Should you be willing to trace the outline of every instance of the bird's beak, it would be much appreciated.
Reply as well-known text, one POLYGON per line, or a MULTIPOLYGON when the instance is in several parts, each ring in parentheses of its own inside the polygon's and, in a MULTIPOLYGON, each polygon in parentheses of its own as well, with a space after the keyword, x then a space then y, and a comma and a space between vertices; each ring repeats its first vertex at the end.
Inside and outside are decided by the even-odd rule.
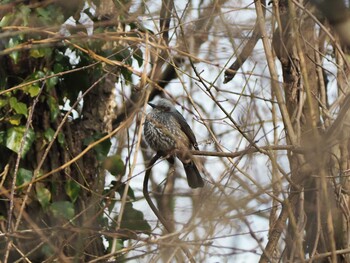
POLYGON ((152 103, 148 103, 148 105, 149 105, 153 108, 157 107, 156 106, 156 105, 152 103))

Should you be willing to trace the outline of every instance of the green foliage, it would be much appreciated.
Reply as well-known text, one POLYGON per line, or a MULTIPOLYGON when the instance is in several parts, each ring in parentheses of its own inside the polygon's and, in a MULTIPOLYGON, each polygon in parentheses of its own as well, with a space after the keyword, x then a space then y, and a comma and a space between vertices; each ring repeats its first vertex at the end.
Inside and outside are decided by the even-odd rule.
MULTIPOLYGON (((6 48, 10 49, 14 49, 23 41, 23 37, 24 36, 20 35, 18 36, 17 36, 10 38, 7 44, 6 43, 6 48)), ((17 64, 19 60, 20 52, 18 51, 12 51, 9 56, 13 60, 14 64, 17 64)))
POLYGON ((103 168, 109 171, 112 175, 116 176, 120 175, 124 175, 125 170, 125 166, 124 163, 119 154, 115 154, 117 155, 110 156, 105 159, 103 163, 103 168))
POLYGON ((48 48, 37 48, 35 49, 30 49, 29 54, 31 57, 36 58, 50 57, 52 52, 52 49, 48 48))
POLYGON ((58 101, 52 96, 47 96, 47 97, 46 101, 49 107, 50 111, 50 118, 51 122, 55 121, 60 112, 59 105, 58 106, 58 101))
POLYGON ((134 208, 133 209, 133 204, 131 202, 127 202, 125 206, 120 228, 121 227, 123 229, 127 229, 135 231, 141 231, 145 233, 149 233, 151 230, 151 228, 147 221, 144 218, 144 216, 142 212, 134 208))
POLYGON ((38 83, 36 83, 29 85, 25 86, 22 90, 27 94, 29 94, 32 98, 37 96, 38 95, 40 91, 40 87, 39 87, 38 83))
MULTIPOLYGON (((148 223, 144 218, 144 216, 142 212, 134 208, 133 207, 133 203, 130 201, 135 201, 135 196, 134 192, 131 187, 128 187, 128 193, 129 201, 125 204, 124 211, 120 227, 123 229, 126 229, 134 231, 141 231, 148 234, 151 229, 150 225, 148 223)), ((112 185, 116 192, 122 197, 124 192, 126 188, 126 184, 119 181, 112 181, 112 185)), ((110 213, 114 207, 114 203, 113 202, 110 207, 110 213)), ((116 221, 118 216, 116 216, 115 219, 116 221)))
MULTIPOLYGON (((91 55, 90 51, 100 56, 132 66, 136 63, 141 67, 143 63, 143 52, 139 47, 122 41, 109 39, 107 34, 116 32, 117 26, 110 24, 98 23, 93 26, 93 37, 87 37, 86 30, 77 20, 77 27, 61 27, 70 16, 78 17, 86 1, 55 1, 42 4, 41 0, 35 4, 24 1, 14 4, 9 12, 2 14, 0 24, 2 36, 0 44, 0 93, 0 157, 0 168, 13 164, 22 147, 20 162, 15 185, 19 187, 32 181, 33 171, 42 160, 48 143, 53 141, 55 132, 66 110, 65 102, 69 100, 71 105, 77 100, 78 96, 89 88, 109 70, 122 75, 126 82, 132 82, 132 73, 124 67, 112 67, 99 61, 91 55), (29 119, 29 111, 37 98, 33 117, 29 119), (65 34, 73 36, 63 40, 65 34), (26 123, 30 123, 30 128, 26 130, 26 123), (76 36, 81 33, 82 38, 76 36)), ((77 162, 69 167, 72 179, 67 180, 63 170, 34 183, 30 198, 33 204, 41 209, 38 214, 65 221, 80 213, 80 201, 85 201, 87 190, 76 181, 77 170, 82 169, 81 163, 77 162)), ((62 128, 40 171, 44 174, 64 164, 75 149, 71 149, 73 128, 82 120, 83 114, 75 119, 70 119, 62 128)), ((97 175, 101 166, 119 179, 125 172, 125 164, 119 155, 107 157, 111 147, 111 142, 108 138, 93 148, 93 157, 101 165, 95 169, 97 175)), ((150 228, 141 211, 134 209, 132 202, 128 202, 125 208, 121 228, 149 232, 150 228)), ((115 190, 121 195, 125 189, 125 183, 114 181, 109 189, 105 189, 105 193, 96 193, 102 197, 98 204, 112 212, 116 202, 115 190), (107 193, 112 197, 107 205, 101 195, 107 193)), ((94 134, 87 138, 82 135, 83 145, 86 146, 102 138, 104 134, 94 134)), ((107 229, 114 226, 102 214, 97 219, 101 227, 107 229)), ((51 256, 54 252, 48 244, 42 244, 42 255, 51 256)), ((94 21, 100 22, 99 18, 88 7, 83 11, 94 21)), ((129 200, 136 201, 133 189, 128 187, 129 200)), ((94 186, 95 182, 87 180, 87 186, 94 186)), ((24 191, 18 190, 15 194, 24 195, 24 191)), ((10 185, 10 175, 4 185, 10 185)), ((119 240, 119 248, 123 248, 123 241, 119 240)), ((14 169, 11 165, 9 175, 13 174, 14 169)), ((6 0, 0 3, 14 3, 6 0)), ((125 3, 116 1, 120 6, 125 3)), ((45 221, 40 219, 39 224, 45 221)), ((109 218, 114 217, 114 212, 109 218)))
MULTIPOLYGON (((93 148, 95 152, 97 155, 97 159, 100 161, 104 161, 105 159, 106 158, 111 146, 111 141, 109 140, 104 140, 93 148)), ((100 139, 105 135, 101 134, 97 134, 97 133, 92 136, 84 139, 84 143, 83 141, 84 146, 87 146, 92 143, 99 140, 100 139)))
POLYGON ((33 176, 33 172, 29 170, 23 168, 19 168, 18 171, 18 173, 16 179, 16 186, 20 186, 24 184, 26 184, 30 182, 33 176))
MULTIPOLYGON (((118 192, 120 196, 121 197, 122 197, 125 190, 126 184, 119 181, 112 181, 111 183, 114 188, 115 190, 116 188, 116 192, 118 192)), ((128 187, 128 194, 127 192, 128 197, 132 200, 135 200, 135 197, 134 192, 131 187, 128 187)))
POLYGON ((15 97, 11 97, 9 100, 10 107, 18 114, 22 114, 23 115, 26 117, 28 116, 28 109, 26 104, 24 103, 18 102, 16 98, 15 97))
POLYGON ((35 185, 36 195, 37 199, 41 205, 44 209, 48 207, 50 203, 51 197, 51 192, 47 189, 43 183, 37 182, 35 185))
POLYGON ((16 153, 20 153, 22 140, 24 140, 22 151, 21 153, 23 158, 29 150, 35 138, 35 133, 32 129, 28 129, 26 132, 26 127, 22 126, 17 126, 19 127, 13 127, 8 129, 5 136, 5 146, 16 153))
POLYGON ((58 202, 53 202, 49 207, 49 209, 53 216, 57 218, 58 219, 65 219, 69 220, 73 218, 75 214, 75 211, 74 206, 71 202, 67 201, 56 201, 58 202))
POLYGON ((137 62, 139 67, 141 67, 143 64, 143 53, 141 49, 140 48, 136 48, 133 52, 133 58, 136 59, 137 62))
POLYGON ((74 204, 79 195, 81 187, 78 183, 73 180, 68 180, 65 184, 65 189, 66 193, 74 204))
POLYGON ((49 142, 51 142, 53 139, 55 132, 52 128, 48 128, 44 133, 44 135, 45 139, 49 142))

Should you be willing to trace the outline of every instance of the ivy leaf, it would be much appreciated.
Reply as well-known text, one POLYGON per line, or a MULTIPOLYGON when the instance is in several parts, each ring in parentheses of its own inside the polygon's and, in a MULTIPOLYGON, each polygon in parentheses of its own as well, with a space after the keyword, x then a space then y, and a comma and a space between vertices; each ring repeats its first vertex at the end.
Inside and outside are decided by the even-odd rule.
MULTIPOLYGON (((107 250, 110 254, 111 250, 111 249, 113 245, 115 241, 115 251, 119 251, 126 247, 124 247, 124 240, 119 238, 115 240, 114 238, 106 237, 106 238, 108 241, 108 248, 107 250)), ((119 257, 118 255, 118 260, 120 260, 120 262, 126 262, 125 257, 124 255, 120 255, 119 257)))
POLYGON ((33 84, 28 86, 27 86, 23 88, 23 91, 30 95, 32 97, 34 97, 38 95, 40 91, 40 88, 38 84, 33 84))
POLYGON ((6 14, 5 17, 4 15, 0 21, 0 27, 2 27, 6 26, 11 25, 12 21, 13 21, 14 15, 13 13, 8 13, 10 14, 6 14))
POLYGON ((36 191, 36 195, 37 199, 43 208, 47 208, 49 205, 51 198, 51 192, 46 188, 45 187, 43 183, 38 182, 38 183, 35 184, 36 191))
POLYGON ((49 56, 51 55, 52 49, 48 48, 39 48, 37 49, 30 49, 29 55, 34 58, 50 57, 49 56))
POLYGON ((55 87, 58 82, 58 78, 57 76, 55 77, 51 77, 46 80, 46 85, 49 91, 50 91, 55 87))
POLYGON ((64 67, 59 63, 55 63, 53 68, 53 72, 56 73, 63 72, 64 71, 64 67))
POLYGON ((118 154, 111 156, 107 157, 103 163, 103 168, 107 170, 113 175, 117 176, 118 175, 124 175, 125 167, 124 163, 119 154, 118 154))
POLYGON ((143 64, 143 53, 141 49, 140 48, 136 48, 136 50, 134 50, 133 54, 133 58, 136 59, 137 63, 138 61, 138 65, 140 68, 143 64))
MULTIPOLYGON (((14 65, 15 63, 16 65, 19 60, 19 51, 14 51, 9 54, 9 55, 12 59, 14 61, 14 65)), ((11 38, 8 43, 8 48, 13 48, 19 44, 19 40, 14 38, 11 38)))
MULTIPOLYGON (((107 156, 111 146, 111 144, 110 140, 105 140, 97 145, 93 148, 94 150, 97 154, 97 158, 100 162, 101 161, 105 160, 106 156, 107 156)), ((84 139, 84 145, 87 146, 92 143, 98 140, 104 136, 103 134, 99 134, 97 133, 92 136, 84 139)))
POLYGON ((53 97, 52 96, 48 96, 47 98, 47 102, 50 109, 50 118, 52 122, 56 120, 57 117, 60 112, 59 107, 57 100, 53 97))
MULTIPOLYGON (((119 181, 114 181, 114 179, 111 183, 112 186, 114 187, 115 191, 119 193, 120 197, 122 197, 125 190, 126 184, 119 181)), ((133 189, 130 187, 129 186, 127 195, 132 199, 130 200, 135 200, 136 198, 133 189)))
POLYGON ((11 107, 17 114, 21 114, 27 117, 28 113, 28 110, 27 105, 21 102, 18 102, 16 98, 15 97, 11 97, 9 101, 11 107))
POLYGON ((65 145, 65 138, 63 133, 61 132, 60 131, 57 137, 57 139, 60 145, 63 146, 65 145))
POLYGON ((54 134, 55 133, 53 129, 52 128, 48 128, 44 133, 44 136, 47 141, 50 142, 53 140, 54 134))
POLYGON ((126 83, 132 83, 132 73, 127 69, 123 67, 122 69, 121 67, 121 71, 120 71, 125 80, 126 83))
POLYGON ((43 71, 39 70, 35 72, 32 74, 32 79, 35 80, 40 79, 45 77, 45 73, 43 71))
POLYGON ((20 16, 23 20, 23 26, 28 26, 29 24, 29 19, 31 11, 31 7, 30 9, 27 5, 20 5, 19 9, 20 13, 19 16, 20 14, 20 16))
POLYGON ((69 220, 73 218, 75 214, 75 212, 74 207, 72 203, 68 201, 59 201, 51 204, 49 208, 54 217, 61 219, 63 218, 69 220))
POLYGON ((0 108, 1 108, 7 105, 8 103, 8 99, 0 99, 0 108))
MULTIPOLYGON (((23 126, 19 126, 17 127, 13 127, 8 130, 6 135, 6 139, 5 146, 14 152, 19 153, 21 145, 21 142, 24 137, 25 132, 26 128, 23 126)), ((22 158, 23 158, 30 148, 35 138, 35 132, 31 129, 27 130, 27 135, 25 139, 22 154, 22 158)))
POLYGON ((23 168, 19 168, 18 171, 16 179, 16 186, 20 186, 22 185, 30 182, 33 176, 33 172, 30 170, 25 169, 23 168))
POLYGON ((77 199, 78 198, 81 187, 80 185, 73 180, 70 180, 65 183, 65 189, 66 193, 70 198, 74 204, 77 199))
POLYGON ((9 122, 13 125, 16 126, 20 125, 22 117, 23 117, 23 115, 17 114, 15 115, 14 115, 9 118, 9 122))
MULTIPOLYGON (((58 82, 58 80, 59 80, 57 76, 53 77, 49 77, 46 81, 45 84, 46 82, 46 86, 48 90, 49 91, 50 91, 55 87, 58 82)), ((50 71, 48 71, 47 74, 49 76, 54 74, 54 72, 50 71)))
POLYGON ((131 202, 127 202, 125 207, 124 214, 121 223, 121 228, 127 229, 135 231, 141 231, 146 232, 146 233, 151 231, 151 228, 147 221, 144 218, 144 216, 142 212, 138 210, 133 208, 133 204, 131 202))

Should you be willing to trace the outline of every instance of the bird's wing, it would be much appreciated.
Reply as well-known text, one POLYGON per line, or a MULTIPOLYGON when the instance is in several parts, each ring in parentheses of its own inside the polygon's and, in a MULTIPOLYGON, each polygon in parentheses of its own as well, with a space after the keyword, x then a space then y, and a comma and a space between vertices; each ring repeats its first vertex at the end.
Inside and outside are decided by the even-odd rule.
POLYGON ((177 110, 173 112, 172 113, 172 117, 173 115, 179 124, 180 124, 181 128, 181 129, 186 135, 189 139, 191 143, 196 150, 199 150, 195 135, 194 134, 191 128, 186 121, 182 115, 177 110))

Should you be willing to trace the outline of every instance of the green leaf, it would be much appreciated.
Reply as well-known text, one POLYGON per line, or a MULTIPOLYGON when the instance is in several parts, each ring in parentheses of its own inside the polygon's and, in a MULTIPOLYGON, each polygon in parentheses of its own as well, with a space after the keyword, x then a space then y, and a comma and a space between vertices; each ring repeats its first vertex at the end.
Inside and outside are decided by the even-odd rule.
POLYGON ((37 49, 30 49, 29 55, 34 58, 50 57, 49 56, 51 55, 52 49, 48 48, 39 48, 37 49))
POLYGON ((40 17, 41 15, 41 17, 49 19, 52 14, 50 14, 50 10, 46 9, 48 8, 37 7, 35 10, 40 17))
POLYGON ((138 66, 141 67, 143 64, 143 53, 141 49, 140 48, 136 48, 136 50, 134 50, 133 55, 134 59, 138 62, 138 66))
POLYGON ((31 9, 26 5, 20 5, 19 11, 20 9, 20 14, 19 14, 20 16, 23 20, 23 26, 28 26, 29 24, 29 19, 31 11, 31 9))
POLYGON ((35 72, 34 71, 34 75, 33 73, 32 76, 33 80, 40 79, 45 77, 45 73, 43 71, 39 70, 35 72))
POLYGON ((57 100, 53 97, 52 96, 48 96, 47 98, 47 102, 50 109, 50 118, 52 122, 56 120, 57 117, 60 112, 59 107, 57 100))
POLYGON ((125 80, 126 83, 132 83, 132 73, 127 69, 123 67, 122 69, 121 67, 121 71, 120 71, 125 80))
MULTIPOLYGON (((20 42, 19 38, 17 37, 11 37, 7 45, 5 45, 9 48, 13 48, 17 46, 20 42)), ((19 51, 14 51, 9 54, 9 55, 12 59, 14 62, 14 64, 18 64, 17 63, 19 59, 19 51)))
POLYGON ((8 99, 0 99, 0 108, 1 108, 7 105, 8 103, 8 99))
POLYGON ((55 77, 50 77, 50 78, 46 80, 46 84, 48 91, 50 91, 55 87, 58 82, 58 78, 57 76, 55 77))
POLYGON ((25 169, 23 168, 19 168, 18 171, 16 179, 16 186, 20 186, 22 185, 30 182, 33 176, 33 172, 30 170, 25 169))
MULTIPOLYGON (((118 251, 124 248, 124 240, 119 238, 115 240, 115 239, 110 237, 106 237, 106 238, 108 241, 108 246, 107 250, 109 254, 110 253, 112 248, 112 246, 116 240, 116 244, 115 251, 118 251)), ((124 260, 125 256, 121 255, 119 256, 118 257, 118 261, 122 262, 126 262, 126 260, 124 260)))
POLYGON ((14 62, 14 64, 17 64, 19 60, 19 52, 18 51, 14 51, 9 54, 9 55, 12 59, 14 62))
POLYGON ((56 73, 63 72, 64 71, 64 67, 59 63, 55 63, 53 68, 53 72, 56 73))
POLYGON ((2 27, 10 25, 13 20, 14 14, 9 13, 5 15, 0 21, 0 27, 2 27))
POLYGON ((40 91, 40 87, 37 85, 33 85, 29 87, 28 91, 31 97, 34 97, 38 95, 40 91))
MULTIPOLYGON (((114 181, 114 179, 111 183, 113 186, 115 190, 115 191, 119 193, 120 197, 122 197, 125 190, 126 184, 119 181, 114 181)), ((128 191, 127 195, 131 198, 129 199, 134 200, 136 199, 135 196, 133 189, 130 187, 129 186, 128 191)))
POLYGON ((107 170, 113 175, 117 176, 118 175, 124 175, 125 167, 123 160, 122 160, 120 155, 117 154, 117 155, 110 156, 105 159, 103 163, 103 168, 107 170))
POLYGON ((22 117, 23 117, 23 115, 17 114, 15 115, 14 115, 9 118, 9 122, 13 125, 16 126, 20 125, 22 117))
MULTIPOLYGON (((8 130, 6 136, 6 147, 15 152, 18 154, 20 150, 22 140, 24 137, 25 132, 26 128, 23 126, 19 126, 17 127, 13 127, 8 130)), ((35 138, 35 132, 31 129, 30 128, 27 132, 27 136, 24 140, 24 144, 22 154, 22 158, 23 158, 30 148, 35 138)))
POLYGON ((49 128, 44 132, 44 136, 46 140, 47 138, 47 141, 51 142, 53 139, 55 131, 51 128, 49 128))
POLYGON ((17 114, 21 114, 27 117, 28 113, 27 105, 21 102, 20 101, 19 103, 15 97, 11 97, 9 101, 11 107, 17 114))
POLYGON ((47 208, 49 206, 51 198, 51 192, 46 188, 45 187, 43 183, 38 182, 35 184, 36 194, 37 199, 43 208, 47 208))
POLYGON ((71 202, 67 201, 59 201, 51 204, 49 208, 54 217, 58 218, 59 219, 63 218, 69 220, 73 218, 75 214, 74 206, 71 202))
POLYGON ((53 254, 54 256, 54 252, 55 252, 53 248, 53 247, 46 243, 44 243, 41 249, 41 252, 48 258, 52 256, 53 254))
POLYGON ((48 70, 47 69, 46 74, 49 78, 47 78, 45 82, 46 84, 47 90, 50 91, 55 87, 58 82, 58 80, 59 80, 57 76, 53 77, 49 77, 55 74, 54 73, 54 72, 50 70, 48 70))
POLYGON ((27 86, 23 88, 23 91, 30 95, 32 97, 34 97, 38 95, 40 91, 40 88, 38 84, 36 83, 33 84, 28 86, 27 86))
POLYGON ((65 144, 65 138, 63 133, 61 132, 59 132, 57 138, 58 141, 60 145, 64 146, 65 144))
MULTIPOLYGON (((94 150, 97 154, 97 159, 100 161, 104 161, 110 149, 111 145, 111 141, 108 139, 100 143, 93 148, 94 150)), ((100 139, 105 135, 101 134, 97 134, 97 133, 92 136, 84 139, 84 145, 87 146, 92 143, 100 139)))
POLYGON ((151 228, 147 221, 144 218, 144 216, 142 212, 138 210, 133 208, 133 204, 131 202, 127 202, 129 203, 126 203, 124 212, 123 217, 121 223, 121 228, 135 231, 139 231, 150 232, 151 228))
POLYGON ((65 183, 65 189, 66 193, 70 198, 74 204, 77 199, 78 198, 81 187, 80 185, 73 180, 70 180, 65 183))

